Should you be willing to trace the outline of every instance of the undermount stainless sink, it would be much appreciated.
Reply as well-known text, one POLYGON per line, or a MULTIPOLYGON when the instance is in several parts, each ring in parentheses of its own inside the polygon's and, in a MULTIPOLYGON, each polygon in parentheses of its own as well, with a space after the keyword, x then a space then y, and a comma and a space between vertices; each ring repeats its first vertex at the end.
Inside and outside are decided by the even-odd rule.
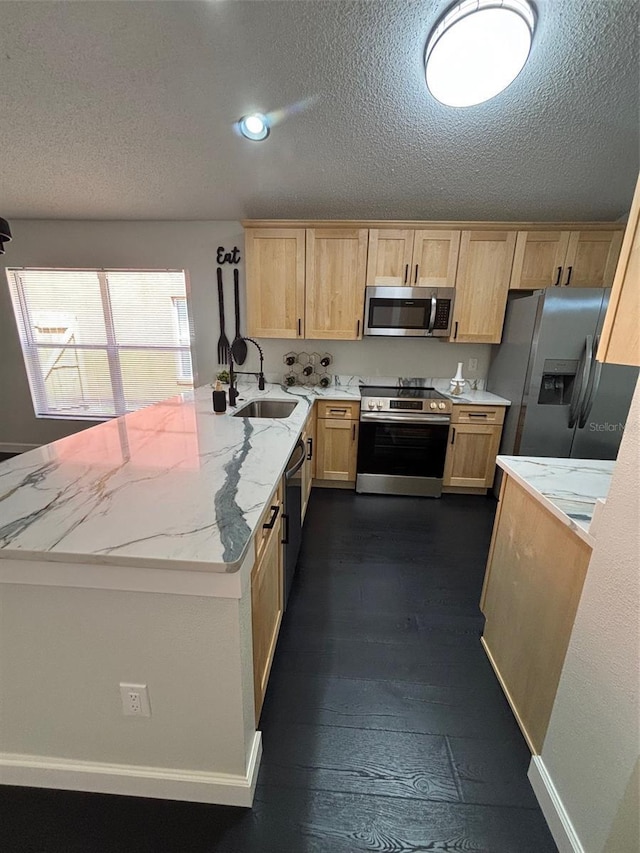
POLYGON ((250 418, 260 418, 283 419, 291 415, 293 411, 297 406, 297 402, 289 401, 261 399, 253 401, 243 406, 232 414, 235 417, 250 418))

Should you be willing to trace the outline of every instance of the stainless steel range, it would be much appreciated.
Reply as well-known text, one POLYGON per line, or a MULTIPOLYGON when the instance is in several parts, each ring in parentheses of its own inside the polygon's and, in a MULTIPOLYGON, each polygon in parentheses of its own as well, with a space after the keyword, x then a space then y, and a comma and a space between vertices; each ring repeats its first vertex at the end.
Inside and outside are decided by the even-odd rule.
POLYGON ((362 386, 361 394, 360 428, 357 467, 356 491, 362 493, 413 495, 436 497, 441 495, 444 466, 452 407, 451 400, 433 388, 362 386))

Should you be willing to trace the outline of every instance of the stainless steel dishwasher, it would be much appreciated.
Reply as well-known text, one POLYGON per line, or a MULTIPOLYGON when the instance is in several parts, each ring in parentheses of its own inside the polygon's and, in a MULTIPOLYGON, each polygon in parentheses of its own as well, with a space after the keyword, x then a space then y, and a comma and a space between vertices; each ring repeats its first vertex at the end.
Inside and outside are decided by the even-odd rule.
POLYGON ((306 450, 303 440, 299 439, 287 465, 285 472, 284 512, 283 511, 284 532, 282 542, 284 546, 284 609, 286 609, 291 587, 293 580, 301 543, 302 485, 301 470, 306 458, 306 450))

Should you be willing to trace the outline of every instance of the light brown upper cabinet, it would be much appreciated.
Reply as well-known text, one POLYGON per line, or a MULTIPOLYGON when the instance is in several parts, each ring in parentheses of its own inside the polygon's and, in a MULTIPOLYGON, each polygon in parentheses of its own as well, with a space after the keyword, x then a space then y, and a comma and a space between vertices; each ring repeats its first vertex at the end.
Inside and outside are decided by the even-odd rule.
POLYGON ((537 289, 555 285, 559 286, 562 282, 562 274, 571 231, 519 231, 517 236, 514 260, 510 283, 510 289, 537 289))
POLYGON ((306 229, 306 304, 305 337, 309 339, 333 339, 354 340, 362 337, 362 319, 364 307, 368 235, 367 229, 306 229))
POLYGON ((516 231, 464 231, 462 233, 456 283, 456 289, 451 342, 500 343, 516 240, 516 231))
POLYGON ((534 289, 552 286, 592 287, 611 287, 622 240, 622 231, 586 231, 519 231, 518 236, 510 285, 510 289, 534 289))
POLYGON ((460 242, 460 231, 431 230, 370 229, 367 271, 367 285, 388 286, 409 286, 454 287, 460 242))
POLYGON ((247 303, 247 334, 253 337, 286 338, 298 338, 304 335, 305 265, 305 229, 245 229, 245 252, 247 303))
POLYGON ((640 366, 640 179, 639 177, 616 271, 597 356, 599 362, 640 366))
POLYGON ((614 278, 616 267, 622 244, 623 231, 574 231, 570 236, 565 265, 565 277, 562 285, 577 287, 611 287, 614 278))

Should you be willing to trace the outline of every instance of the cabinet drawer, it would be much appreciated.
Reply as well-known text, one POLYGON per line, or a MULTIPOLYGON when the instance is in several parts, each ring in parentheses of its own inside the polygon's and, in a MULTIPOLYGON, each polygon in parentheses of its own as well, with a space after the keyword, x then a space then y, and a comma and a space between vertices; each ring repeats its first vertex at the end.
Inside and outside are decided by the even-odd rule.
POLYGON ((349 420, 355 420, 359 418, 360 405, 359 402, 341 402, 319 401, 317 414, 318 418, 340 419, 349 420))
POLYGON ((451 423, 500 424, 504 422, 505 406, 480 406, 474 405, 468 406, 453 404, 451 423))
POLYGON ((255 536, 255 543, 256 565, 263 553, 272 536, 279 535, 281 514, 283 510, 283 493, 282 482, 280 482, 270 499, 262 516, 258 525, 255 536), (272 525, 267 527, 264 525, 272 525))

